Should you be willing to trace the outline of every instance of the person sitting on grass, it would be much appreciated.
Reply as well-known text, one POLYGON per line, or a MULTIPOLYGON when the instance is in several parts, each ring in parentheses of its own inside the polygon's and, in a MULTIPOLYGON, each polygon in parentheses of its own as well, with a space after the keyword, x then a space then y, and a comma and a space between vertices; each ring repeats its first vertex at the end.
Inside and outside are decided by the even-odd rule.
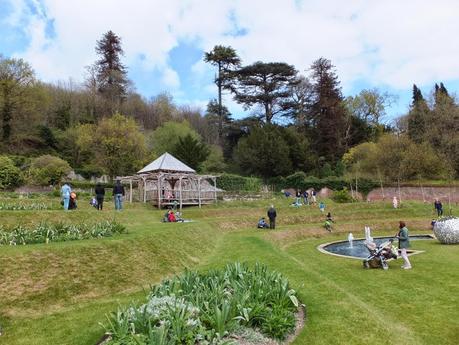
POLYGON ((330 212, 329 212, 326 217, 325 224, 324 222, 324 227, 325 227, 327 231, 332 232, 332 225, 334 222, 334 220, 333 220, 330 212))
POLYGON ((175 222, 177 221, 174 213, 172 210, 169 210, 168 218, 168 222, 175 222))
POLYGON ((265 228, 269 228, 269 225, 266 223, 265 218, 266 217, 262 217, 259 221, 257 225, 257 228, 261 228, 261 229, 265 228))

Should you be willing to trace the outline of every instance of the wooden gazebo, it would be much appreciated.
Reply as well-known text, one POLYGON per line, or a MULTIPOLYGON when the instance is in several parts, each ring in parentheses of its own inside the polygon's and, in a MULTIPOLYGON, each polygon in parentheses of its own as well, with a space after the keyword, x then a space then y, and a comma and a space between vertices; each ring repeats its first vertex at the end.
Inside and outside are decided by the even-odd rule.
POLYGON ((150 202, 158 208, 172 206, 177 206, 181 209, 183 205, 196 205, 200 207, 204 204, 216 203, 217 198, 216 176, 210 175, 197 175, 196 171, 166 152, 161 156, 149 164, 132 176, 118 177, 124 184, 129 183, 130 190, 129 197, 131 203, 133 199, 133 184, 137 184, 138 192, 138 200, 145 202, 150 202))

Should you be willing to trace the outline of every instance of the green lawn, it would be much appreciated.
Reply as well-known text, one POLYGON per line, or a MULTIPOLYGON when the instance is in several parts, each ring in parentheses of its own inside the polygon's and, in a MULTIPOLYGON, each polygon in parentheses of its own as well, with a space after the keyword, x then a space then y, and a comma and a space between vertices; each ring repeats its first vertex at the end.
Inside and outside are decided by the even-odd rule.
POLYGON ((335 257, 318 252, 316 248, 320 243, 345 239, 351 230, 355 237, 363 236, 363 226, 368 225, 375 229, 373 235, 394 234, 399 220, 406 220, 411 233, 427 233, 432 215, 431 204, 405 203, 401 209, 393 210, 389 204, 373 203, 337 205, 327 200, 327 212, 331 211, 336 221, 336 231, 331 234, 322 229, 323 217, 317 208, 290 208, 285 199, 248 202, 235 202, 206 207, 185 209, 185 218, 192 218, 196 222, 180 224, 164 224, 159 222, 163 213, 143 204, 128 205, 122 212, 114 214, 112 202, 106 203, 106 210, 98 212, 81 200, 79 210, 65 213, 59 210, 33 211, 0 211, 0 224, 30 223, 42 220, 76 222, 114 219, 127 226, 129 233, 111 238, 13 247, 0 247, 0 322, 3 329, 0 344, 94 344, 104 332, 99 323, 104 322, 106 313, 133 300, 143 300, 147 288, 167 276, 181 272, 187 267, 202 270, 221 266, 230 261, 262 262, 287 276, 307 308, 306 325, 294 344, 368 344, 374 341, 383 344, 457 344, 459 337, 459 246, 444 246, 435 241, 413 241, 413 247, 426 252, 411 257, 413 271, 400 270, 400 260, 390 262, 390 270, 362 270, 360 261, 335 257), (272 201, 278 207, 277 231, 258 231, 253 226, 272 201))

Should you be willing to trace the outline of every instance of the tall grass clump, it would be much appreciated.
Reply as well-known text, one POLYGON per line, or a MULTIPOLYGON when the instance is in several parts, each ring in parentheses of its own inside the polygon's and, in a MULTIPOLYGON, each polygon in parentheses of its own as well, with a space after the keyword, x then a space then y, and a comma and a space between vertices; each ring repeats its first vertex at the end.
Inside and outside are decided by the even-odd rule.
POLYGON ((295 316, 299 304, 295 291, 290 288, 287 280, 279 273, 270 270, 265 266, 256 264, 252 270, 246 264, 234 263, 228 265, 222 270, 212 270, 207 273, 187 271, 181 276, 166 280, 151 289, 145 304, 119 309, 108 316, 107 332, 111 335, 111 345, 136 343, 137 344, 218 344, 227 342, 233 334, 243 334, 240 329, 253 329, 270 338, 281 340, 294 330, 296 321, 295 316), (161 339, 160 343, 153 339, 161 339))
POLYGON ((21 245, 43 243, 79 240, 94 238, 109 237, 118 234, 124 233, 126 230, 125 226, 114 221, 104 221, 99 223, 89 224, 84 223, 78 224, 52 223, 43 222, 30 226, 18 225, 11 227, 6 227, 0 226, 0 245, 21 245))

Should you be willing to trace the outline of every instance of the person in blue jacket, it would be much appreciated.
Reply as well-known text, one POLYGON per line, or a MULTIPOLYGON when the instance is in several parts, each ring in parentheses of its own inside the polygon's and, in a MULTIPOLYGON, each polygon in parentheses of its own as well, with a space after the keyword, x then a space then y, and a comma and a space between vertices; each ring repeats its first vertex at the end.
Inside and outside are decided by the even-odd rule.
POLYGON ((72 191, 71 188, 67 182, 61 187, 61 195, 63 202, 64 210, 68 210, 69 209, 70 195, 72 191))

